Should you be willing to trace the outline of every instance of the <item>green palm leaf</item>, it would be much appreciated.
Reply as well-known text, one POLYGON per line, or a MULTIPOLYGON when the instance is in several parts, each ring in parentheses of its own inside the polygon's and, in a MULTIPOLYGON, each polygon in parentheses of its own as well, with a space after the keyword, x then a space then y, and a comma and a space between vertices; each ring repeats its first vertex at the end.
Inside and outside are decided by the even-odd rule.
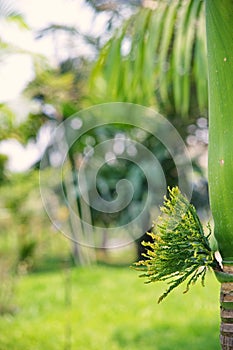
POLYGON ((154 105, 159 106, 161 111, 178 114, 185 116, 192 114, 192 107, 197 100, 200 112, 204 112, 207 107, 207 63, 205 38, 203 34, 205 26, 203 1, 197 0, 179 0, 169 1, 161 0, 156 2, 156 9, 146 8, 139 9, 137 13, 131 16, 107 43, 103 48, 92 72, 90 89, 92 97, 98 102, 109 101, 126 101, 148 105, 154 105), (127 54, 122 54, 126 41, 129 45, 127 54))

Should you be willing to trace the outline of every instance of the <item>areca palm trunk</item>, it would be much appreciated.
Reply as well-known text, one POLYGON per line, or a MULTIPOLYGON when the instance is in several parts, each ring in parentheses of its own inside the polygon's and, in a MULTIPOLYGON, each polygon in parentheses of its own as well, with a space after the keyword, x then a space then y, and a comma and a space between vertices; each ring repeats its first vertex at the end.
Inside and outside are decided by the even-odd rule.
POLYGON ((209 180, 211 208, 214 221, 214 232, 223 261, 223 272, 216 272, 217 277, 221 283, 221 295, 220 299, 221 309, 221 327, 220 336, 222 349, 227 350, 233 349, 233 0, 206 0, 207 45, 208 55, 209 95, 209 131, 210 135, 209 144, 209 180))

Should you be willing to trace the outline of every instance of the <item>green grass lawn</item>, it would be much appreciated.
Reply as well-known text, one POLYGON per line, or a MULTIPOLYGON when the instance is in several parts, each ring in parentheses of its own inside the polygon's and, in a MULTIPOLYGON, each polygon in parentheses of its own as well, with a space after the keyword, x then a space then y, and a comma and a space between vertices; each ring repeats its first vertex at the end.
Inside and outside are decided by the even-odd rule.
POLYGON ((212 273, 208 275, 205 289, 199 285, 193 286, 188 294, 182 294, 182 288, 175 291, 161 304, 157 305, 157 300, 164 287, 160 284, 145 285, 137 272, 126 267, 94 266, 87 268, 74 268, 69 272, 62 270, 56 272, 38 273, 31 274, 20 278, 17 288, 17 297, 18 311, 15 316, 7 315, 0 317, 0 350, 109 350, 123 350, 216 350, 220 349, 218 337, 219 327, 219 286, 212 273))

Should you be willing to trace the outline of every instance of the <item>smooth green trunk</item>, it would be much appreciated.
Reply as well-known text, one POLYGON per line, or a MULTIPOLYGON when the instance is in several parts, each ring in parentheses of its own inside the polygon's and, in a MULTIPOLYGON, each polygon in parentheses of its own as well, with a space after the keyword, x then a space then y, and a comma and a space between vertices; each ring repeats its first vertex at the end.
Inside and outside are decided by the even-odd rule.
POLYGON ((233 0, 206 0, 207 38, 208 59, 209 81, 209 184, 211 208, 215 226, 214 231, 222 258, 227 261, 233 261, 233 0))
POLYGON ((220 300, 221 306, 221 322, 220 337, 222 349, 227 350, 233 349, 233 0, 206 0, 206 16, 207 38, 208 64, 209 92, 209 177, 210 203, 214 221, 214 232, 223 261, 223 272, 216 272, 217 278, 221 273, 221 296, 220 300))

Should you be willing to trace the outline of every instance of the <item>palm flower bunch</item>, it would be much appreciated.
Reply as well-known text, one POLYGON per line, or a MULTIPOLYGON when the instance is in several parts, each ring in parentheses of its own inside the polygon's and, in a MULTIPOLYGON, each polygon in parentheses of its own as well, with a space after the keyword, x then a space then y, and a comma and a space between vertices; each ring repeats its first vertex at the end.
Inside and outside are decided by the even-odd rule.
POLYGON ((145 259, 135 263, 137 270, 145 272, 139 276, 147 279, 146 283, 158 281, 167 281, 169 285, 168 289, 163 293, 157 302, 160 302, 176 287, 186 280, 187 280, 186 288, 184 292, 188 291, 190 284, 194 283, 200 278, 203 286, 207 270, 211 268, 217 269, 217 262, 215 258, 214 253, 211 249, 209 241, 209 237, 211 233, 211 229, 209 225, 207 226, 209 231, 206 237, 202 224, 193 205, 189 203, 188 199, 182 195, 178 187, 168 188, 169 196, 165 198, 164 204, 161 210, 162 214, 154 225, 151 233, 147 233, 152 237, 153 242, 145 242, 141 243, 147 248, 147 253, 144 254, 145 259))

